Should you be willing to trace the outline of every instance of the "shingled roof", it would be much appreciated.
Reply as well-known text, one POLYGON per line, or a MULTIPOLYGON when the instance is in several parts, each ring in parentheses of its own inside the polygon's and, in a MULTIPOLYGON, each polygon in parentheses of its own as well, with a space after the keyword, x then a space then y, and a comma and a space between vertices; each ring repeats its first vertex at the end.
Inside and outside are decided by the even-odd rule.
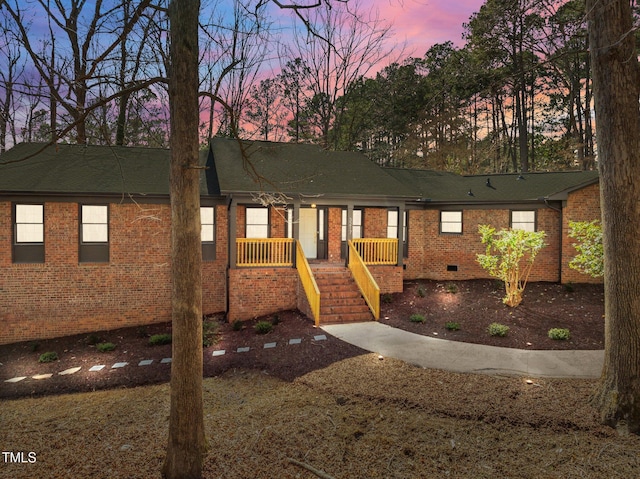
POLYGON ((241 142, 237 140, 216 138, 211 141, 214 164, 221 192, 226 193, 236 192, 275 191, 291 194, 338 196, 417 198, 421 195, 410 185, 402 183, 369 160, 366 156, 357 152, 338 152, 325 150, 316 145, 304 144, 260 142, 262 141, 241 142))
MULTIPOLYGON (((120 195, 124 194, 139 195, 157 195, 164 196, 169 194, 169 173, 170 151, 166 149, 135 147, 60 144, 48 146, 43 143, 21 143, 0 156, 0 192, 52 194, 120 195)), ((203 195, 218 193, 210 190, 203 174, 201 189, 203 195)), ((207 156, 204 151, 200 158, 203 164, 207 156)))
MULTIPOLYGON (((432 202, 468 204, 522 202, 565 199, 569 192, 598 182, 598 171, 584 171, 466 176, 445 172, 409 169, 381 168, 358 152, 333 152, 324 150, 316 145, 266 142, 216 138, 210 142, 211 149, 201 151, 201 165, 209 167, 201 174, 201 192, 203 196, 217 196, 221 194, 273 191, 290 194, 401 200, 428 200, 432 202)), ((166 149, 131 147, 69 145, 61 144, 51 146, 41 143, 21 143, 0 156, 0 192, 19 194, 86 195, 121 195, 168 196, 170 151, 166 149)))
POLYGON ((384 168, 388 173, 399 181, 419 191, 422 198, 434 202, 481 203, 522 202, 550 200, 561 200, 566 199, 568 193, 575 190, 598 182, 598 171, 537 172, 520 174, 503 174, 460 176, 452 173, 424 170, 384 168))

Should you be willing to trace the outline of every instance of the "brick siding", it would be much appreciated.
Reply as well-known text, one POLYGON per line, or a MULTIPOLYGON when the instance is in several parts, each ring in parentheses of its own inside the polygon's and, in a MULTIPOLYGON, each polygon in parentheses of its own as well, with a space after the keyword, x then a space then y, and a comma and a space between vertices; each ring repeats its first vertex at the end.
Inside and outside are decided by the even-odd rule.
MULTIPOLYGON (((0 265, 2 272, 0 279, 0 344, 148 324, 171 320, 170 249, 170 209, 168 205, 123 204, 113 203, 109 205, 110 263, 78 263, 78 226, 79 208, 78 203, 46 202, 45 207, 45 262, 41 264, 13 264, 11 254, 11 203, 3 202, 0 206, 0 265)), ((225 302, 226 233, 218 232, 217 260, 203 264, 203 312, 215 312, 224 310, 225 302)), ((218 207, 216 221, 224 220, 226 208, 218 207)))
MULTIPOLYGON (((477 264, 476 255, 485 251, 478 232, 478 224, 490 224, 497 229, 508 228, 510 221, 510 209, 468 209, 462 213, 463 229, 462 234, 448 234, 440 233, 440 210, 413 210, 409 212, 409 256, 405 259, 406 269, 404 279, 465 280, 469 279, 488 278, 488 274, 477 264), (447 267, 458 269, 450 272, 447 267)), ((537 209, 537 223, 539 231, 545 231, 547 235, 546 241, 548 245, 539 253, 530 277, 530 281, 546 281, 557 282, 560 278, 559 263, 560 213, 548 208, 537 209)))
POLYGON ((566 203, 563 216, 563 225, 562 270, 561 283, 602 283, 604 278, 593 278, 590 276, 569 268, 569 262, 574 258, 577 253, 574 246, 575 240, 568 236, 569 230, 569 221, 584 221, 601 220, 600 197, 599 184, 595 184, 576 191, 570 194, 566 203))

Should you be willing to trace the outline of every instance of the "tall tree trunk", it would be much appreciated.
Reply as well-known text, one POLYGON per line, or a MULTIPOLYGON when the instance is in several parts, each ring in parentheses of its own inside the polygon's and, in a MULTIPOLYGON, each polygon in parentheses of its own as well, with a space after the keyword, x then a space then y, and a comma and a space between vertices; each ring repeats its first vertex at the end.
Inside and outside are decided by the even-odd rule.
POLYGON ((605 260, 605 359, 600 386, 593 400, 599 408, 604 423, 617 427, 620 432, 640 433, 640 290, 637 285, 640 274, 640 190, 640 79, 631 10, 629 0, 587 0, 586 10, 589 14, 589 38, 594 90, 600 175, 600 183, 605 260))
POLYGON ((169 7, 171 46, 170 50, 171 64, 169 79, 171 138, 170 194, 171 198, 172 348, 171 392, 168 447, 162 473, 166 479, 184 478, 195 479, 201 477, 205 440, 203 418, 202 376, 203 372, 202 331, 202 312, 200 214, 200 205, 198 153, 198 17, 200 4, 198 0, 173 0, 169 7))

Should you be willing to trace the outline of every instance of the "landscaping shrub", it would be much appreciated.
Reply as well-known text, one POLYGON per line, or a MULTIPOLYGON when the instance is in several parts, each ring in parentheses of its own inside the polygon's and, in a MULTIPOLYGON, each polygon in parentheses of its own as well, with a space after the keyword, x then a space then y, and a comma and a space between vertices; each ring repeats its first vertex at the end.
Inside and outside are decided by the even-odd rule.
POLYGON ((273 326, 275 326, 279 324, 281 320, 278 314, 276 314, 272 317, 272 321, 271 322, 273 326))
POLYGON ((456 322, 450 322, 452 321, 445 323, 445 328, 448 330, 452 331, 456 331, 460 329, 460 324, 456 322))
POLYGON ((259 321, 255 324, 254 329, 257 334, 266 334, 272 331, 273 327, 272 323, 271 323, 267 321, 259 321))
POLYGON ((383 293, 380 298, 382 303, 389 304, 393 302, 393 295, 389 293, 383 293))
POLYGON ((240 320, 236 320, 232 323, 232 327, 233 331, 241 331, 243 328, 243 322, 240 320))
POLYGON ((502 337, 506 336, 510 328, 508 326, 497 323, 493 323, 488 326, 488 331, 491 336, 497 336, 502 337))
POLYGON ((569 329, 563 328, 553 328, 548 331, 548 337, 555 340, 568 340, 570 337, 570 333, 569 329))
POLYGON ((203 319, 203 347, 207 347, 211 346, 217 342, 218 334, 218 323, 214 320, 209 320, 203 319))
POLYGON ((426 296, 426 292, 423 286, 421 285, 420 285, 417 290, 418 297, 419 296, 423 298, 426 296))
POLYGON ((153 346, 170 344, 172 342, 172 338, 171 334, 167 333, 162 333, 164 334, 158 334, 152 335, 149 339, 149 344, 153 346))
POLYGON ((416 323, 424 323, 426 320, 425 316, 420 314, 414 314, 410 316, 410 321, 416 323))
POLYGON ((96 345, 97 350, 101 352, 106 352, 113 351, 116 347, 117 346, 113 343, 109 342, 103 342, 105 343, 100 343, 96 345))
POLYGON ((569 267, 585 274, 595 277, 602 277, 604 274, 604 255, 602 226, 598 220, 577 222, 569 221, 569 231, 568 236, 577 240, 573 245, 578 254, 569 262, 569 267))
POLYGON ((47 363, 55 361, 59 359, 57 353, 55 352, 47 352, 42 354, 41 354, 38 361, 41 363, 47 363))
POLYGON ((478 225, 482 243, 486 245, 486 254, 476 254, 478 264, 492 276, 504 282, 506 294, 502 301, 512 308, 519 305, 522 300, 522 294, 526 286, 535 258, 541 249, 545 246, 544 239, 546 235, 544 231, 531 232, 520 229, 503 229, 499 231, 488 225, 478 225))
POLYGON ((40 344, 38 341, 34 341, 34 342, 29 343, 29 347, 31 351, 31 352, 35 352, 40 349, 40 344))
POLYGON ((96 345, 101 342, 101 338, 96 334, 94 332, 87 337, 86 341, 88 345, 96 345))
POLYGON ((446 286, 446 290, 448 293, 455 294, 458 292, 458 286, 454 283, 448 283, 446 286))

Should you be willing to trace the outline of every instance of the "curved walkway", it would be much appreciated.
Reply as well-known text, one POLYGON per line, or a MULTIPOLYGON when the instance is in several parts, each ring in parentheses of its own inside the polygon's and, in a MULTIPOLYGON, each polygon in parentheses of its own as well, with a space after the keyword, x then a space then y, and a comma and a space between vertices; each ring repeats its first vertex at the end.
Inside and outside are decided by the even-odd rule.
POLYGON ((321 326, 326 332, 342 340, 362 348, 382 355, 395 358, 421 367, 447 370, 457 372, 522 375, 536 377, 573 378, 595 378, 600 377, 604 359, 604 350, 588 351, 583 350, 565 351, 525 350, 480 345, 433 338, 412 333, 377 322, 362 323, 340 324, 321 326))

